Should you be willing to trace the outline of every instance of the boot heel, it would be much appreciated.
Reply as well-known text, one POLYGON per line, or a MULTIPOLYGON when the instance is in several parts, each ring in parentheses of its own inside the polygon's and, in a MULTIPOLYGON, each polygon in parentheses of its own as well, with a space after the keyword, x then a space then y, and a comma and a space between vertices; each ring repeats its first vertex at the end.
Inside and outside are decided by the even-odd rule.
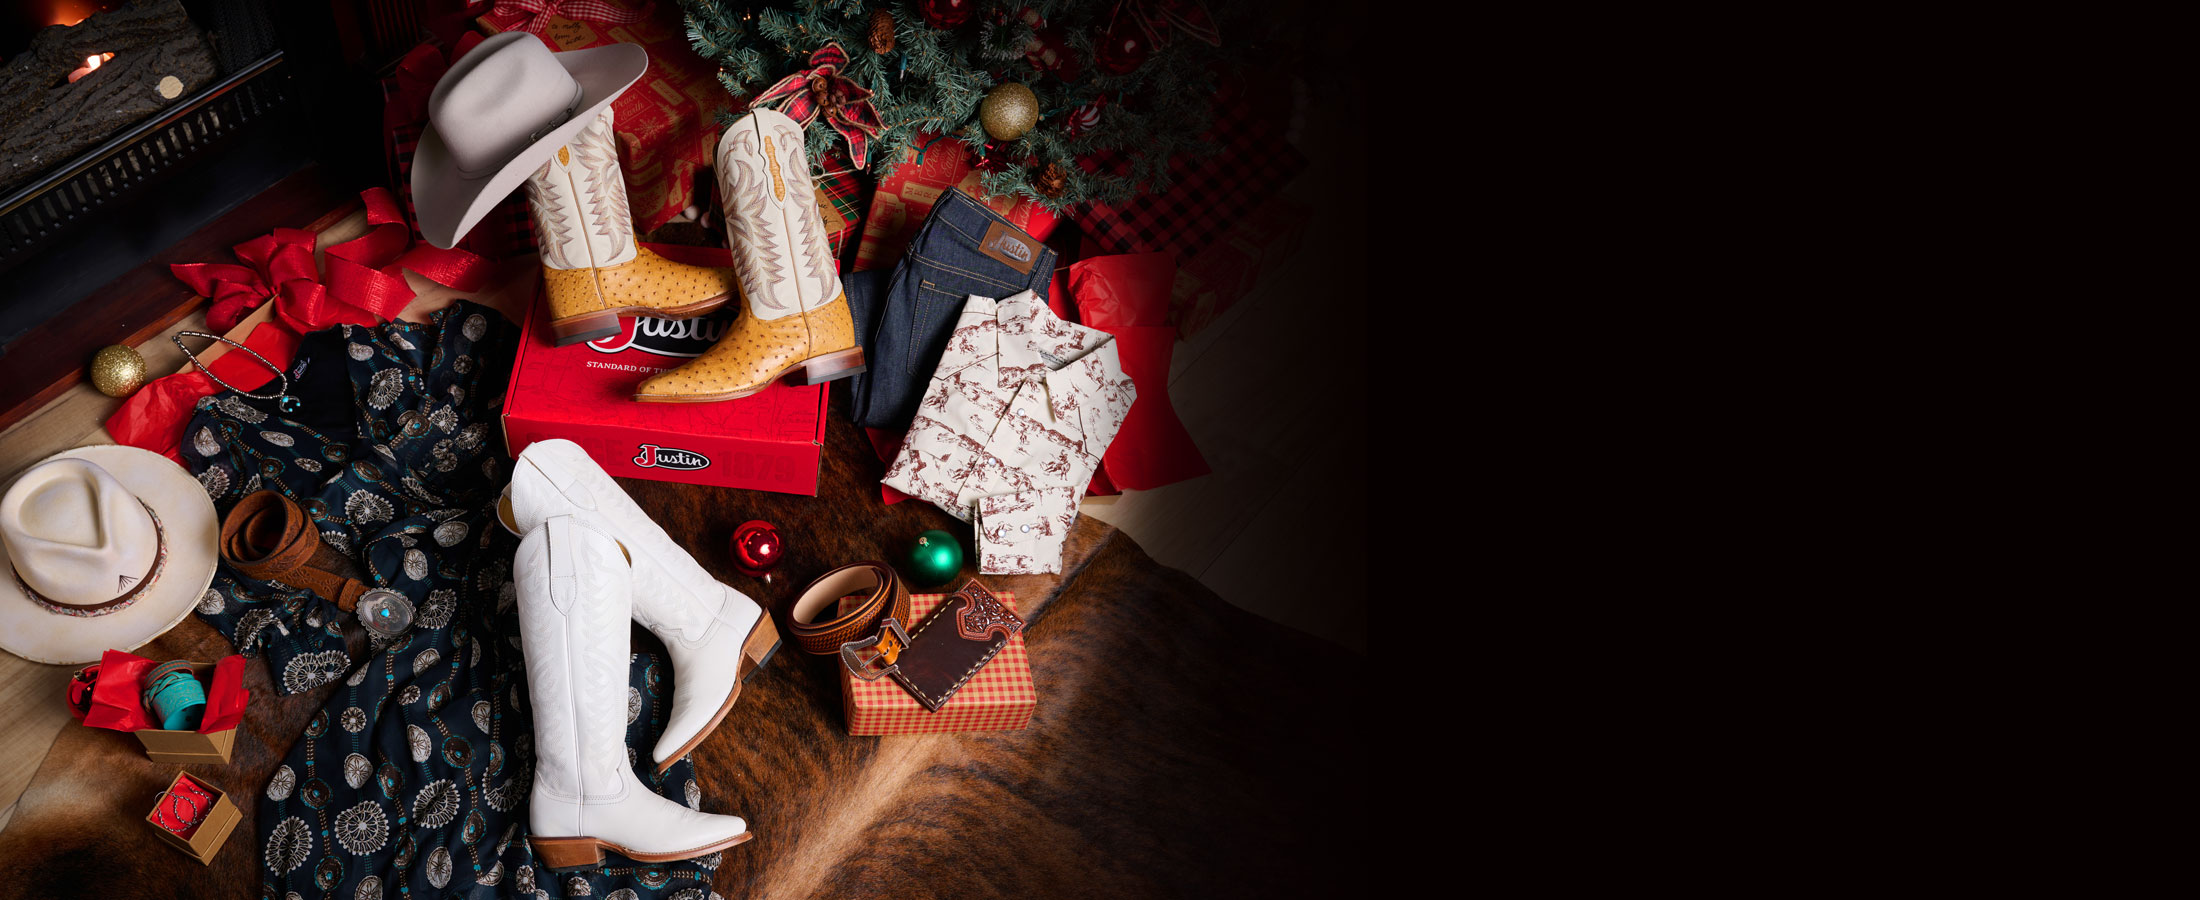
POLYGON ((867 369, 862 349, 858 347, 813 358, 800 363, 793 373, 793 383, 799 386, 814 385, 862 373, 867 369))
POLYGON ((778 650, 781 642, 778 632, 769 612, 765 611, 745 642, 742 649, 744 658, 737 676, 737 681, 744 682, 764 667, 778 650))
POLYGON ((603 862, 602 848, 597 839, 586 837, 547 838, 530 836, 529 841, 539 861, 544 867, 557 872, 600 867, 603 862))
POLYGON ((554 320, 550 324, 554 337, 554 345, 561 347, 618 334, 620 330, 617 313, 609 311, 603 311, 554 320))

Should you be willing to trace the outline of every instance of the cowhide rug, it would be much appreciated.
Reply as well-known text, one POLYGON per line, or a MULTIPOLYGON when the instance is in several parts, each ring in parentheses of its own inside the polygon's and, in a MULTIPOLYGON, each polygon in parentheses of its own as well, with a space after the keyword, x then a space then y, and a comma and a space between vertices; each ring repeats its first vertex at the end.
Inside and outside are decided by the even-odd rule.
MULTIPOLYGON (((706 811, 744 815, 757 838, 725 854, 713 887, 729 898, 1215 897, 1330 896, 1365 893, 1367 812, 1363 658, 1233 608, 1184 573, 1157 565, 1114 528, 1085 517, 1069 537, 1063 576, 985 577, 989 586, 1018 594, 1040 705, 1024 731, 858 738, 846 735, 832 659, 781 651, 695 756, 706 811)), ((189 770, 235 794, 244 819, 208 867, 159 841, 143 818, 178 766, 151 763, 131 735, 69 724, 58 737, 0 840, 0 896, 28 898, 252 898, 260 893, 256 795, 337 683, 305 696, 280 697, 257 660, 246 679, 253 696, 230 764, 189 770)), ((917 532, 940 526, 970 539, 969 528, 919 500, 882 506, 876 484, 884 469, 841 410, 835 410, 818 498, 622 480, 635 499, 720 578, 769 604, 783 624, 792 593, 825 569, 862 559, 893 559, 917 532), (735 525, 753 517, 776 522, 789 544, 777 577, 768 585, 734 572, 726 549, 735 525)), ((153 658, 214 659, 231 652, 226 640, 194 617, 138 653, 153 658)))

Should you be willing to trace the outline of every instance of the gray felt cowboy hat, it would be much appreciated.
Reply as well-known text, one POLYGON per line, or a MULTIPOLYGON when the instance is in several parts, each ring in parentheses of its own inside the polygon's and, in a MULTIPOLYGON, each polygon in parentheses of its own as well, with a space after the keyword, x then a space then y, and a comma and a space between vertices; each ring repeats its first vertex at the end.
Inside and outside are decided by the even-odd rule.
POLYGON ((415 151, 411 179, 418 224, 425 239, 435 246, 449 248, 645 72, 648 54, 639 46, 625 43, 554 53, 538 38, 520 31, 489 37, 459 59, 437 83, 429 99, 429 123, 415 151))

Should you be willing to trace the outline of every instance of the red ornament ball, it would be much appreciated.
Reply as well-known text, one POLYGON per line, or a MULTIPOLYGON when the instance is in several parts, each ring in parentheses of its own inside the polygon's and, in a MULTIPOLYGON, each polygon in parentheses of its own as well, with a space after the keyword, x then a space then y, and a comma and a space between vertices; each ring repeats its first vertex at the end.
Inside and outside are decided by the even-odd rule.
POLYGON ((1144 31, 1135 24, 1128 15, 1119 19, 1095 48, 1095 61, 1098 68, 1111 75, 1120 75, 1129 73, 1145 63, 1152 53, 1152 47, 1144 31))
POLYGON ((783 554, 783 542, 774 525, 761 520, 750 520, 738 526, 733 536, 732 547, 737 569, 752 577, 763 577, 781 561, 783 554))
POLYGON ((969 20, 976 10, 977 0, 923 0, 920 4, 920 13, 928 24, 935 28, 950 29, 957 27, 969 20))

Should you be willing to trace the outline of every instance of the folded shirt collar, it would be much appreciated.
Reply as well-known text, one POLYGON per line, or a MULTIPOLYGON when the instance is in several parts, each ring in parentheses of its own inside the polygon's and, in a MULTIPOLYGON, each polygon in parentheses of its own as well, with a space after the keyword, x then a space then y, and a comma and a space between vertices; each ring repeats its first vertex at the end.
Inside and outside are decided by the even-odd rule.
POLYGON ((1050 376, 1058 371, 1071 372, 1084 370, 1088 367, 1070 365, 1103 349, 1111 359, 1114 353, 1113 336, 1105 332, 1060 319, 1033 291, 1027 290, 996 302, 996 347, 999 355, 998 372, 1000 388, 1012 389, 1023 381, 1054 381, 1050 376))

